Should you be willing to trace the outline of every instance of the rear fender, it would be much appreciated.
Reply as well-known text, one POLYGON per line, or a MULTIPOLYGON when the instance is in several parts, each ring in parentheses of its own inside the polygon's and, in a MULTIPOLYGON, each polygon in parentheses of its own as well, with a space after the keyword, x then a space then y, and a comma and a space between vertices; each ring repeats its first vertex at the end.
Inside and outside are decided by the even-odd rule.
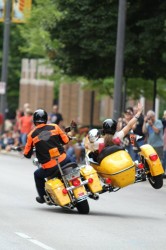
POLYGON ((140 150, 140 155, 143 156, 146 161, 149 168, 149 170, 152 176, 156 176, 164 173, 164 170, 161 162, 159 156, 157 160, 153 161, 151 160, 149 156, 152 154, 157 154, 157 153, 154 148, 151 145, 147 144, 146 144, 140 147, 141 152, 140 150))

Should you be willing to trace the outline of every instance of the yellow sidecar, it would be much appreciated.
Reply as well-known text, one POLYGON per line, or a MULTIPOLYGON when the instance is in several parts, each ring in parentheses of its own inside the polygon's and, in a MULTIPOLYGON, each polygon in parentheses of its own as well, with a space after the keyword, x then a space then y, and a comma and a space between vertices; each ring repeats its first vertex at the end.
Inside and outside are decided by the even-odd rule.
POLYGON ((134 183, 135 181, 135 173, 136 175, 135 165, 127 151, 123 150, 116 146, 112 146, 114 147, 108 147, 107 149, 105 148, 99 157, 99 164, 96 163, 98 162, 90 161, 90 163, 100 176, 104 178, 110 178, 112 186, 121 188, 129 185, 134 183))

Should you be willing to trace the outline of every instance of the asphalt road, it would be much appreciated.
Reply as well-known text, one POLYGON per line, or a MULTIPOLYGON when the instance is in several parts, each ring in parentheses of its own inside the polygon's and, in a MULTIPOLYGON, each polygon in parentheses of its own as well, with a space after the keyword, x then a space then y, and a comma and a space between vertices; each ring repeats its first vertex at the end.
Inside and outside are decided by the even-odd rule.
POLYGON ((98 201, 89 200, 90 208, 90 215, 79 215, 76 210, 71 211, 67 211, 57 207, 37 204, 35 200, 36 192, 33 177, 33 173, 35 168, 32 164, 31 160, 23 159, 19 157, 0 154, 0 244, 0 250, 40 250, 44 249, 49 250, 113 250, 153 250, 166 249, 166 178, 163 188, 159 190, 153 189, 147 181, 129 186, 114 193, 109 193, 101 195, 98 201))

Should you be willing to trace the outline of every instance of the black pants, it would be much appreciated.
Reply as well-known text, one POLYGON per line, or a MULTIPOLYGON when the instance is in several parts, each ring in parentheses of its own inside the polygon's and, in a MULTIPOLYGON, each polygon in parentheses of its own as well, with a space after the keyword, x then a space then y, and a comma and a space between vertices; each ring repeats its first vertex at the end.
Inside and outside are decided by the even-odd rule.
MULTIPOLYGON (((60 171, 56 171, 58 170, 58 166, 56 164, 56 166, 51 168, 45 169, 41 168, 37 169, 34 173, 34 177, 36 185, 36 188, 38 193, 41 198, 43 198, 44 195, 46 195, 45 188, 45 178, 46 178, 53 175, 55 172, 55 176, 57 176, 59 172, 60 171)), ((66 157, 65 160, 63 160, 60 164, 61 166, 65 166, 64 165, 71 162, 70 158, 68 157, 66 157)))

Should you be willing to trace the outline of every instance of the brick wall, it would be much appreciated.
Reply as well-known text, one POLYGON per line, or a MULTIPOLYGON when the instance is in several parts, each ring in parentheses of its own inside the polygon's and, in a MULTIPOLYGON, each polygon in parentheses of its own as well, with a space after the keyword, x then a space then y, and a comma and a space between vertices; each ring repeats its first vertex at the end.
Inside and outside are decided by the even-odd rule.
POLYGON ((23 109, 24 102, 25 103, 29 103, 32 110, 33 111, 39 108, 44 108, 47 112, 51 112, 52 110, 53 101, 54 95, 54 82, 47 79, 46 79, 51 73, 52 75, 52 69, 47 66, 43 64, 43 60, 30 59, 23 59, 22 62, 22 70, 20 82, 19 105, 19 109, 23 109))
MULTIPOLYGON (((76 83, 71 84, 67 84, 63 83, 65 84, 61 84, 60 88, 59 103, 59 109, 60 113, 62 113, 64 120, 65 125, 66 125, 70 124, 71 120, 75 120, 76 122, 82 126, 88 126, 90 125, 91 105, 91 97, 92 99, 91 91, 82 89, 80 84, 76 83)), ((93 124, 95 126, 101 126, 101 100, 97 100, 97 93, 95 93, 94 103, 93 124)), ((107 110, 107 114, 104 114, 104 118, 108 117, 108 111, 109 113, 111 110, 110 105, 110 101, 106 100, 106 104, 104 104, 104 107, 108 107, 105 109, 107 110)))

